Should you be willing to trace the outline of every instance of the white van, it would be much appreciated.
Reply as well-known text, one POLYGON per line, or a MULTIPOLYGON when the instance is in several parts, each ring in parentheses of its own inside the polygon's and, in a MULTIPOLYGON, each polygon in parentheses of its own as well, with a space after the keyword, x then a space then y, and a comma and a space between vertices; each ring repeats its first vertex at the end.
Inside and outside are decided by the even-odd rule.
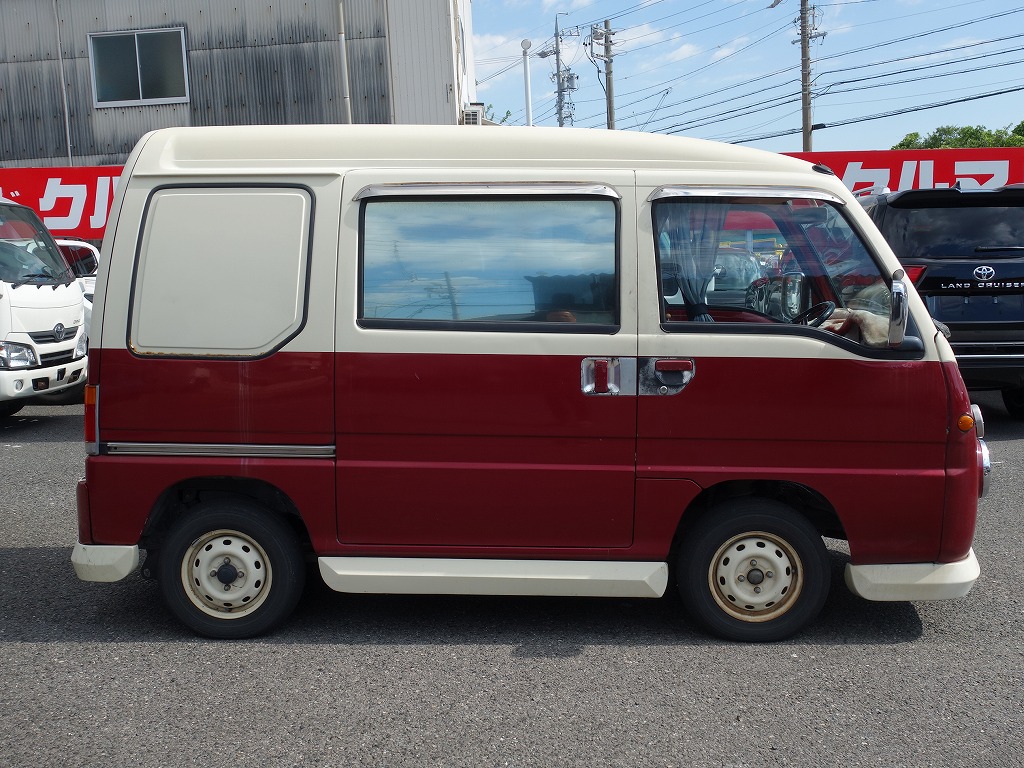
POLYGON ((35 396, 53 395, 84 386, 88 363, 82 289, 54 241, 32 209, 0 197, 0 419, 14 415, 35 396))
POLYGON ((871 601, 944 599, 966 595, 980 572, 972 547, 976 511, 989 469, 979 410, 970 404, 952 353, 884 241, 842 183, 825 168, 767 152, 642 133, 564 129, 395 126, 169 128, 145 135, 128 160, 104 239, 93 314, 93 362, 86 394, 87 475, 78 488, 79 540, 71 557, 80 579, 120 580, 138 568, 156 578, 170 611, 195 631, 214 637, 244 637, 269 630, 288 616, 303 589, 308 560, 335 591, 661 597, 671 586, 695 619, 719 636, 773 641, 812 622, 828 595, 831 570, 823 536, 849 542, 846 582, 871 601))

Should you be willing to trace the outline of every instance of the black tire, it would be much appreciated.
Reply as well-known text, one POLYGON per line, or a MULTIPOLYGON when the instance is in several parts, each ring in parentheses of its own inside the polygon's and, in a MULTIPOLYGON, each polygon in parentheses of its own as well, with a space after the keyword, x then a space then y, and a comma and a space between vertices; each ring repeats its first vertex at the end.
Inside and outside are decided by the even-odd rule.
POLYGON ((291 614, 303 591, 305 580, 304 559, 296 536, 281 517, 255 504, 238 501, 219 501, 198 505, 176 522, 162 544, 156 568, 160 591, 170 611, 188 627, 199 634, 218 639, 238 639, 256 636, 271 630, 291 614))
POLYGON ((1008 388, 1001 391, 1004 405, 1008 413, 1013 419, 1024 420, 1024 388, 1008 388))
POLYGON ((15 400, 16 401, 0 402, 0 419, 6 418, 14 415, 20 411, 25 405, 25 403, 15 400))
POLYGON ((722 504, 711 510, 686 533, 679 550, 676 572, 678 588, 683 602, 690 615, 711 632, 726 639, 744 642, 780 641, 803 629, 817 617, 829 593, 831 574, 827 551, 821 537, 808 521, 786 505, 773 500, 741 497, 722 504))

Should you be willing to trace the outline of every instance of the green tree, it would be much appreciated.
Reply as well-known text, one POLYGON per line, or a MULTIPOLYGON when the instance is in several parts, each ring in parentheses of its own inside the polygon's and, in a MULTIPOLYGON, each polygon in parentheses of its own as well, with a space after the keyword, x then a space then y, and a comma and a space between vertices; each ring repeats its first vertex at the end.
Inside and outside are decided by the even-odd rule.
MULTIPOLYGON (((493 104, 487 104, 485 110, 485 117, 488 121, 500 124, 505 124, 507 120, 511 117, 511 110, 507 110, 504 116, 499 119, 497 119, 493 104)), ((1021 126, 1024 126, 1023 122, 1021 126)))
POLYGON ((1011 130, 1010 126, 993 130, 980 126, 941 126, 923 138, 916 132, 908 134, 891 149, 928 149, 951 148, 1004 147, 1024 147, 1024 120, 1011 130))

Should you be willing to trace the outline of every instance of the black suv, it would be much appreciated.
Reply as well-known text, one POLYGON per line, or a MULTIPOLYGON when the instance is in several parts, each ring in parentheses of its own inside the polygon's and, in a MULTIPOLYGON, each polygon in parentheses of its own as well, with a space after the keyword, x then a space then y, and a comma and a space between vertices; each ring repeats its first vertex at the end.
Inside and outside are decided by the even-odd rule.
POLYGON ((1024 419, 1024 185, 1012 185, 991 190, 950 188, 912 190, 861 195, 861 201, 903 265, 934 318, 949 328, 949 338, 967 387, 977 389, 1000 389, 1007 409, 1014 418, 1024 419))

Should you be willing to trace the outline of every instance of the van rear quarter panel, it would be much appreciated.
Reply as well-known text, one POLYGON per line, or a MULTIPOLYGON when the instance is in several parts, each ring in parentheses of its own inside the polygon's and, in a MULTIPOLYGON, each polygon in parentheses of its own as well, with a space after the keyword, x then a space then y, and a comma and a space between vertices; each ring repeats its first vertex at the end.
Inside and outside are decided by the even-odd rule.
POLYGON ((333 353, 279 351, 265 358, 248 361, 139 357, 125 349, 97 349, 103 372, 100 415, 100 427, 104 442, 278 444, 333 445, 333 394, 334 360, 333 353))
POLYGON ((138 544, 148 519, 166 490, 186 481, 229 478, 258 481, 280 489, 300 511, 314 548, 320 551, 329 551, 336 539, 333 494, 334 463, 327 459, 240 459, 197 457, 140 457, 103 455, 90 457, 86 464, 86 480, 91 511, 91 535, 95 543, 122 545, 138 544))
MULTIPOLYGON (((333 462, 329 460, 174 457, 176 444, 206 444, 334 447, 334 323, 341 180, 339 174, 260 173, 254 176, 216 173, 210 176, 138 174, 129 179, 117 210, 118 225, 104 249, 108 251, 97 279, 96 310, 101 319, 91 352, 96 361, 91 383, 98 386, 98 432, 101 443, 154 443, 168 446, 163 457, 90 456, 87 460, 93 539, 98 543, 135 543, 153 504, 172 484, 195 477, 231 477, 258 479, 274 484, 299 507, 315 541, 335 539, 333 462), (279 348, 250 358, 228 359, 206 354, 139 354, 133 347, 130 322, 135 275, 148 202, 155 190, 173 188, 249 189, 269 184, 309 190, 316 205, 309 208, 311 241, 303 301, 305 314, 301 327, 279 348)), ((233 320, 217 300, 196 302, 189 289, 207 275, 200 269, 190 269, 162 287, 195 326, 204 323, 214 328, 233 320)), ((160 245, 164 255, 188 248, 190 264, 218 256, 194 235, 203 229, 182 220, 180 244, 165 234, 160 245)), ((245 266, 258 271, 261 259, 276 255, 239 250, 234 256, 249 260, 245 266)), ((246 298, 256 303, 269 301, 266 296, 252 291, 246 298)), ((223 249, 224 233, 218 231, 215 239, 223 249)), ((216 228, 217 221, 206 221, 202 226, 216 228)))
MULTIPOLYGON (((255 176, 233 175, 133 176, 128 183, 117 221, 128 223, 115 231, 108 262, 101 266, 96 298, 103 314, 100 334, 95 345, 102 376, 99 415, 101 440, 113 442, 333 444, 334 310, 341 180, 337 174, 301 175, 262 172, 255 176), (194 353, 139 353, 131 336, 132 303, 136 298, 137 278, 151 201, 164 190, 238 193, 225 204, 245 205, 244 191, 274 186, 308 191, 311 202, 307 215, 311 241, 303 249, 309 261, 301 326, 285 343, 266 354, 229 359, 200 350, 194 353)), ((176 280, 160 286, 167 298, 166 323, 174 325, 174 306, 193 328, 207 326, 212 332, 231 325, 235 318, 216 298, 200 302, 190 299, 190 287, 210 278, 202 268, 205 259, 217 260, 228 236, 218 229, 215 214, 209 222, 180 221, 176 229, 165 224, 158 251, 165 262, 182 253, 182 263, 194 266, 176 280)), ((247 250, 230 255, 248 269, 259 271, 261 259, 283 259, 291 256, 247 250)), ((274 298, 251 290, 244 298, 257 308, 274 298)), ((230 275, 222 295, 237 294, 248 281, 230 282, 230 275)), ((154 264, 161 277, 168 274, 168 264, 154 264)), ((245 222, 246 210, 233 212, 236 221, 245 222)), ((255 238, 246 231, 244 241, 251 244, 255 238)), ((273 222, 259 222, 259 226, 273 228, 273 222)))

